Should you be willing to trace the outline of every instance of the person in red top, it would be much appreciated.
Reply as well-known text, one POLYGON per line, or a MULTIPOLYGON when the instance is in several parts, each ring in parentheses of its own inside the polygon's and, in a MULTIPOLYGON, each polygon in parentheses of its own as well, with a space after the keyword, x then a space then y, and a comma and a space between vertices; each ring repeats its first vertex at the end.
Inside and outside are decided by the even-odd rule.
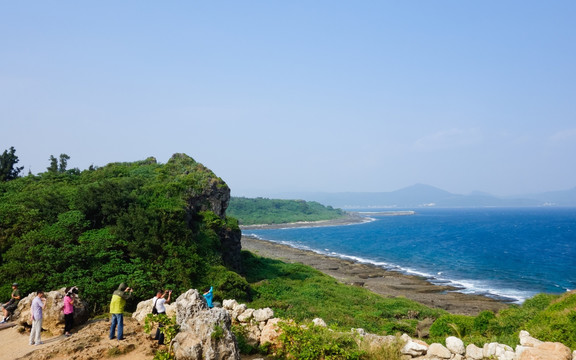
POLYGON ((75 295, 78 291, 77 287, 67 288, 67 293, 63 300, 63 310, 65 323, 64 334, 67 338, 71 335, 70 332, 74 324, 74 303, 75 295))

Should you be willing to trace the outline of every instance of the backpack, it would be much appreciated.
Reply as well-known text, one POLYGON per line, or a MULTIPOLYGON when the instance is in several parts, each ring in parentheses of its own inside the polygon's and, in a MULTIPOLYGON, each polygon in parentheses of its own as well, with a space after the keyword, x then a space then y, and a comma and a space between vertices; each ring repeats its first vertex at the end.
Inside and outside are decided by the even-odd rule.
POLYGON ((157 299, 154 301, 153 310, 152 308, 152 313, 153 315, 157 315, 158 313, 158 311, 156 307, 156 303, 157 299))

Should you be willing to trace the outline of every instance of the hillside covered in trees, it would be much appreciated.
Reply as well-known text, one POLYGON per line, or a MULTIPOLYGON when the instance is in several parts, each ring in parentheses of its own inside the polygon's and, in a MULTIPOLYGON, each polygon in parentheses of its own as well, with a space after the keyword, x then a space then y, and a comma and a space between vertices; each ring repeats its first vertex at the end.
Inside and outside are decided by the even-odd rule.
POLYGON ((228 210, 228 214, 239 220, 240 225, 267 224, 275 224, 305 221, 312 221, 329 220, 341 218, 345 216, 345 212, 339 209, 335 209, 330 206, 327 207, 317 202, 309 202, 301 200, 287 200, 259 198, 232 197, 228 210))
POLYGON ((20 177, 12 176, 9 181, 0 182, 0 293, 9 293, 10 284, 17 281, 24 292, 78 285, 95 313, 105 310, 111 293, 121 282, 125 282, 135 289, 136 298, 147 298, 158 288, 170 288, 177 292, 218 283, 220 296, 240 298, 246 297, 247 283, 233 270, 240 271, 240 232, 236 220, 226 217, 225 213, 230 197, 230 190, 225 182, 208 169, 185 154, 176 154, 165 164, 160 164, 153 158, 131 163, 113 163, 100 168, 78 171, 47 171, 38 175, 20 177))

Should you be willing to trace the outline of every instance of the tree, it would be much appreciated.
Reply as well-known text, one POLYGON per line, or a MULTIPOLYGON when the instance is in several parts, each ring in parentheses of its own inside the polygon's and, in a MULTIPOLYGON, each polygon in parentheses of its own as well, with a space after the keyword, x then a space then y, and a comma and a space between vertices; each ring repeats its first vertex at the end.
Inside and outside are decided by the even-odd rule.
POLYGON ((19 161, 18 157, 15 155, 15 151, 14 147, 10 147, 9 151, 5 150, 0 158, 0 181, 8 181, 17 178, 20 172, 24 167, 14 167, 19 161))
POLYGON ((66 172, 67 166, 67 162, 70 158, 71 157, 66 154, 60 154, 60 160, 58 172, 62 173, 66 172))
POLYGON ((56 158, 52 155, 50 155, 50 165, 51 166, 47 167, 48 172, 53 173, 57 173, 58 169, 58 162, 56 158))
POLYGON ((58 160, 52 155, 50 155, 50 165, 51 166, 47 167, 48 172, 53 173, 65 173, 67 169, 67 162, 70 158, 70 156, 66 154, 60 154, 59 159, 59 163, 58 160))

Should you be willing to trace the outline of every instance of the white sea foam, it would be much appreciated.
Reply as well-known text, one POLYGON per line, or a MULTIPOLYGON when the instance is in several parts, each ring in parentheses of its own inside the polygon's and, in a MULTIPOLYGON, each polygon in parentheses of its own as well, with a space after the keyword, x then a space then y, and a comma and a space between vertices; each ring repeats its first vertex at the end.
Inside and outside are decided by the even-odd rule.
POLYGON ((527 299, 535 295, 537 293, 496 286, 487 281, 467 279, 456 279, 443 276, 444 272, 437 272, 435 275, 426 271, 409 267, 404 267, 394 264, 367 258, 335 252, 328 249, 321 250, 312 248, 305 245, 289 241, 281 241, 267 240, 302 250, 310 251, 320 254, 361 263, 380 267, 386 270, 395 271, 406 274, 419 276, 427 279, 430 283, 438 285, 445 285, 454 287, 456 292, 487 296, 498 300, 521 304, 527 299))

